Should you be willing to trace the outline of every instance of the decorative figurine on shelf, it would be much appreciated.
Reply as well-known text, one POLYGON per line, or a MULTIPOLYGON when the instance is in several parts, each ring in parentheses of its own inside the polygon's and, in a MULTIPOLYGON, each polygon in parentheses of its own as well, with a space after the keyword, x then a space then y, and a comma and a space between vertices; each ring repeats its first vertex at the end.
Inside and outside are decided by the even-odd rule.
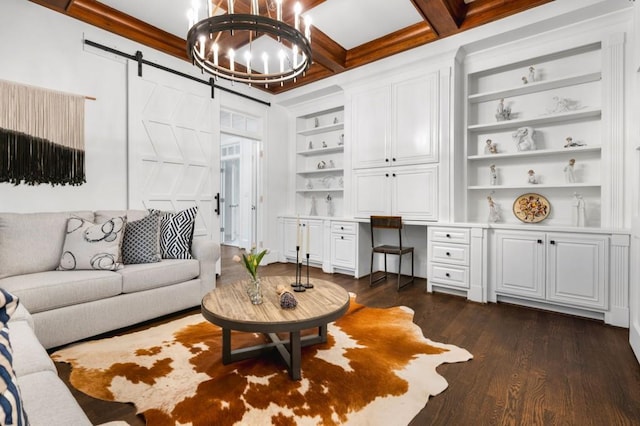
POLYGON ((340 188, 343 188, 344 186, 344 179, 341 175, 338 180, 338 184, 340 188))
POLYGON ((488 222, 492 223, 496 223, 501 219, 499 207, 492 198, 490 194, 487 198, 489 209, 488 222))
POLYGON ((535 68, 532 66, 530 66, 529 69, 528 80, 529 82, 533 82, 536 81, 535 68))
POLYGON ((332 198, 330 194, 327 194, 326 198, 327 208, 327 216, 331 217, 334 216, 334 207, 332 198))
POLYGON ((527 84, 528 82, 527 77, 524 77, 523 75, 522 80, 523 84, 527 84))
POLYGON ((554 105, 552 108, 548 108, 547 111, 548 114, 552 114, 563 113, 580 109, 579 101, 577 101, 567 98, 562 98, 554 95, 553 100, 554 105))
POLYGON ((572 158, 569 162, 564 168, 565 181, 568 183, 575 183, 574 165, 576 160, 572 158))
POLYGON ((313 184, 311 180, 312 179, 307 179, 305 185, 306 189, 313 189, 313 184))
POLYGON ((282 309, 295 309, 297 305, 297 300, 293 294, 289 291, 281 284, 279 284, 276 289, 277 294, 279 295, 279 299, 280 305, 282 309))
POLYGON ((325 141, 322 141, 322 148, 326 148, 328 147, 325 141))
POLYGON ((585 146, 586 144, 579 141, 573 141, 573 138, 571 137, 567 137, 566 140, 566 144, 565 142, 564 148, 575 147, 581 146, 585 146))
POLYGON ((530 169, 528 172, 528 183, 531 184, 538 184, 539 182, 539 180, 533 169, 530 169))
POLYGON ((338 146, 340 146, 344 145, 344 134, 339 135, 338 146))
POLYGON ((497 185, 497 174, 496 167, 493 163, 491 166, 490 164, 490 175, 489 177, 490 185, 494 185, 493 186, 497 185))
POLYGON ((573 204, 573 222, 574 226, 580 227, 584 227, 586 218, 585 214, 586 210, 585 203, 583 197, 578 193, 574 192, 573 197, 574 197, 573 204))
POLYGON ((339 122, 337 117, 334 117, 333 124, 338 124, 338 122, 339 122))
POLYGON ((495 116, 497 121, 502 121, 509 120, 511 117, 511 108, 509 107, 504 105, 504 99, 500 99, 499 103, 497 107, 495 116))
POLYGON ((512 135, 513 140, 516 145, 518 151, 536 150, 536 145, 534 139, 535 130, 531 127, 521 127, 516 130, 512 135))
POLYGON ((487 139, 486 141, 486 145, 484 149, 484 153, 487 154, 494 154, 498 153, 496 144, 492 143, 492 141, 491 139, 487 139))
POLYGON ((329 160, 328 167, 329 168, 335 168, 335 164, 333 160, 329 160))
POLYGON ((326 162, 323 160, 321 160, 317 165, 317 169, 325 169, 326 165, 326 162))
POLYGON ((333 178, 332 176, 326 176, 321 179, 321 181, 322 183, 325 188, 330 188, 332 184, 333 178))
POLYGON ((311 150, 313 149, 313 142, 311 141, 309 141, 308 145, 308 149, 311 150))
POLYGON ((315 128, 319 127, 319 121, 318 117, 315 117, 314 120, 314 127, 317 127, 315 128))
POLYGON ((309 215, 312 216, 316 216, 318 215, 317 210, 317 203, 316 198, 317 197, 313 196, 311 198, 311 206, 309 215))

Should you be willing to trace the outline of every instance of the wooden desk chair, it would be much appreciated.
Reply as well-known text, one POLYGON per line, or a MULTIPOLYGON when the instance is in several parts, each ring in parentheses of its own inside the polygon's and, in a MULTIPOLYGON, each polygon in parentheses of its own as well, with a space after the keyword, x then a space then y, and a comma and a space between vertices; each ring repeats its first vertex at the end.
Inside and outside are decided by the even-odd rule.
POLYGON ((397 255, 399 259, 397 285, 398 290, 414 281, 414 247, 404 247, 402 244, 402 218, 399 216, 370 216, 371 239, 372 245, 371 256, 370 279, 370 287, 379 281, 386 280, 388 275, 387 270, 387 255, 397 255), (398 229, 398 245, 376 245, 375 240, 375 229, 398 229), (401 284, 401 268, 403 255, 411 253, 411 278, 407 281, 401 284), (384 274, 374 279, 373 265, 374 257, 376 253, 384 254, 384 274))

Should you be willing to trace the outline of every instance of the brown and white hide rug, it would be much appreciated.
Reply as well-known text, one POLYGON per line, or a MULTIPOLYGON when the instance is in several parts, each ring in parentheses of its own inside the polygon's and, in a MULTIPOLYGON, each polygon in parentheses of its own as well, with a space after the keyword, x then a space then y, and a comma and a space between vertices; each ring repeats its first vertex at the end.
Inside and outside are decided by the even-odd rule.
MULTIPOLYGON (((350 310, 341 318, 328 326, 328 343, 302 348, 302 381, 292 381, 281 359, 274 355, 223 365, 221 361, 221 329, 196 314, 145 330, 101 340, 80 343, 58 351, 52 355, 53 360, 72 364, 71 383, 82 392, 103 400, 133 403, 149 425, 302 425, 406 425, 426 405, 428 398, 445 390, 448 384, 435 370, 440 364, 467 361, 473 357, 469 352, 456 346, 434 342, 424 337, 419 327, 413 323, 413 311, 407 307, 371 308, 356 303, 352 294, 350 310)), ((232 337, 233 347, 256 345, 265 339, 259 334, 236 333, 232 337)))

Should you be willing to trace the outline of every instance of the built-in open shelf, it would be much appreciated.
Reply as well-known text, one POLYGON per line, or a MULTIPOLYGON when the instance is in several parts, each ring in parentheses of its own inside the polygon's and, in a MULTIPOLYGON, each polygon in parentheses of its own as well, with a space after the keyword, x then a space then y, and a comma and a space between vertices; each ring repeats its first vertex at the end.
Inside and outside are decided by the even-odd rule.
POLYGON ((527 157, 535 157, 554 156, 558 154, 584 153, 587 152, 598 152, 602 150, 602 146, 583 146, 567 148, 539 150, 524 151, 505 153, 474 155, 468 156, 468 160, 490 160, 504 158, 527 157))
POLYGON ((467 129, 471 132, 492 131, 513 129, 526 126, 535 126, 553 123, 575 121, 591 118, 597 118, 601 116, 601 108, 584 108, 584 109, 530 118, 517 119, 501 121, 493 123, 488 123, 469 125, 467 129))

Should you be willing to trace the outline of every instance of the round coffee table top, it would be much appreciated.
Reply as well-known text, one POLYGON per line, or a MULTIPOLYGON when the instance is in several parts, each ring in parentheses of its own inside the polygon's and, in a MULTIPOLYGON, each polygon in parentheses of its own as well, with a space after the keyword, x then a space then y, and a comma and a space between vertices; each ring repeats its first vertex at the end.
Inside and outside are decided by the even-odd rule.
POLYGON ((259 305, 252 305, 245 290, 246 280, 216 288, 204 296, 201 307, 203 316, 209 321, 224 328, 241 331, 267 333, 296 331, 319 326, 334 321, 342 316, 348 310, 350 301, 349 293, 342 286, 323 280, 313 279, 314 288, 299 293, 291 291, 291 284, 296 279, 291 276, 270 276, 261 278, 261 282, 263 294, 263 303, 259 305), (276 287, 281 284, 295 295, 298 302, 296 309, 281 309, 279 302, 279 296, 276 292, 276 287))

